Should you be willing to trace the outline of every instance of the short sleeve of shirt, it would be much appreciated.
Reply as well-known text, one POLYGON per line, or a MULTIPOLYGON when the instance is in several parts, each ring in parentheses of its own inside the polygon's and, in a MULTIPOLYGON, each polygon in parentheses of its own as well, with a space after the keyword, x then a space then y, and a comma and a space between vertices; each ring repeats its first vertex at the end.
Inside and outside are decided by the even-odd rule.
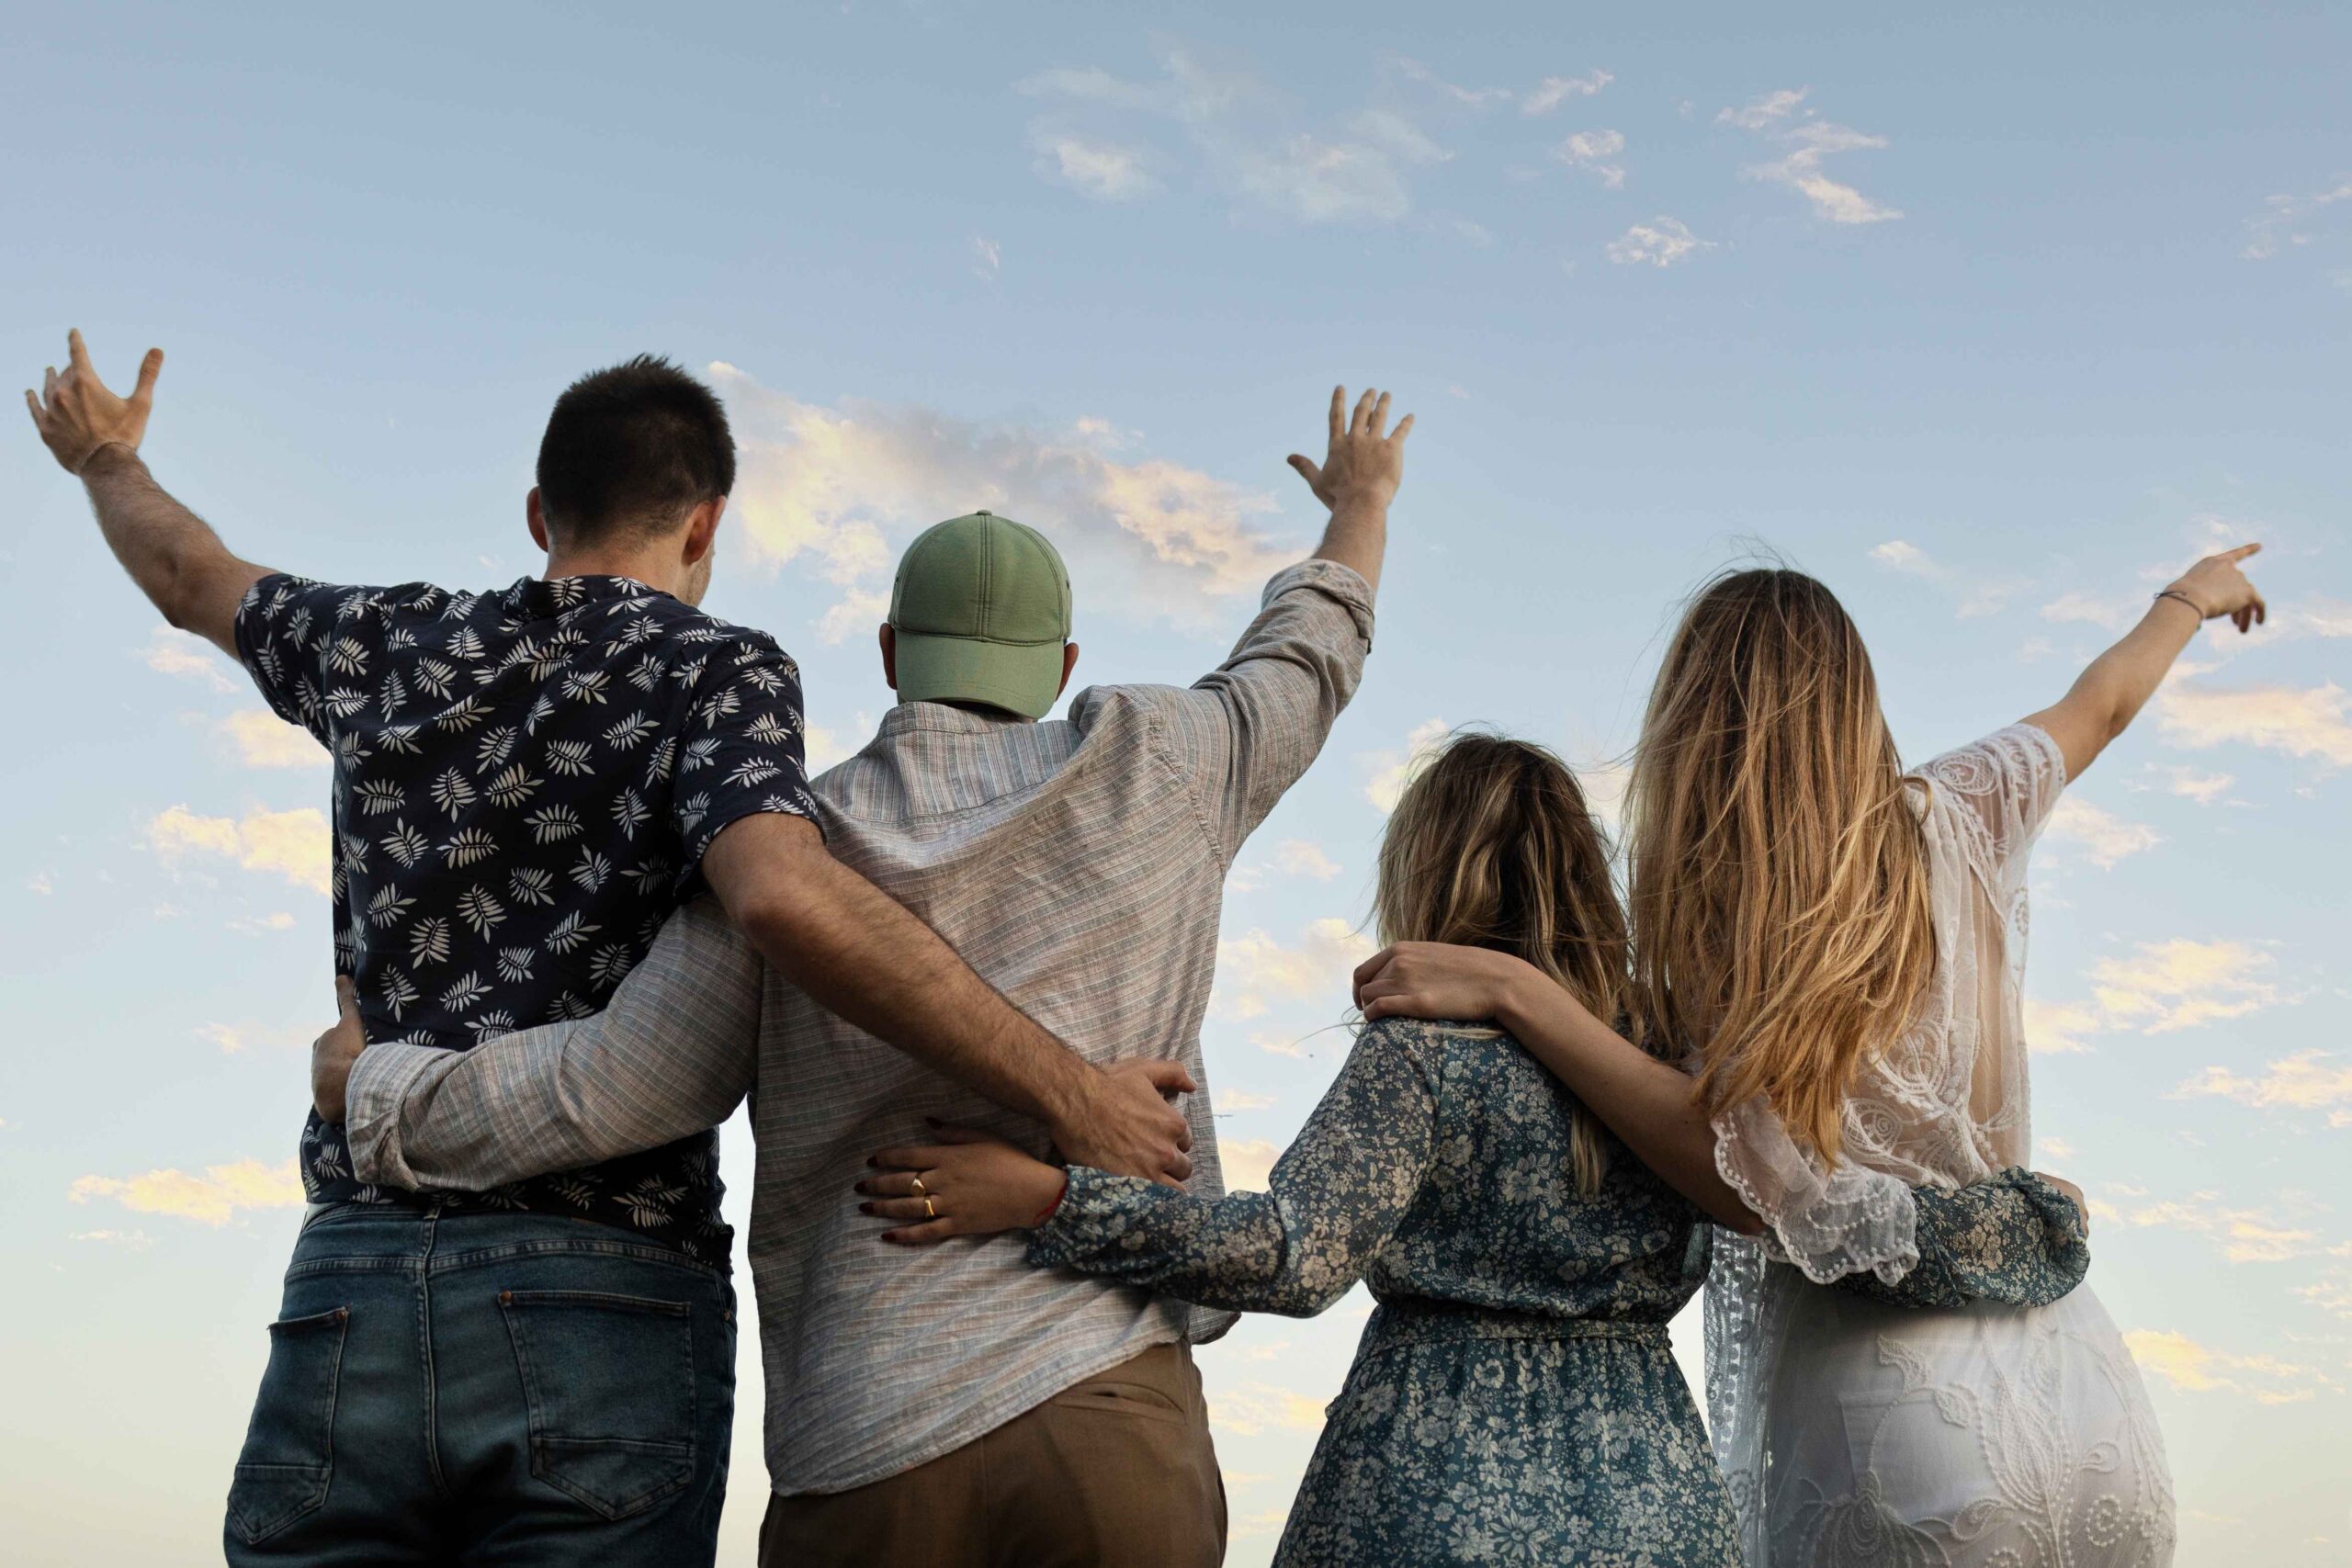
POLYGON ((807 784, 800 682, 797 664, 772 643, 748 637, 712 645, 681 741, 674 800, 675 824, 684 852, 680 888, 695 886, 702 857, 719 831, 742 818, 763 813, 780 813, 817 820, 816 805, 807 784))
POLYGON ((304 727, 323 744, 333 747, 324 696, 329 666, 337 654, 345 607, 368 590, 321 582, 284 574, 272 574, 256 581, 241 602, 234 623, 240 659, 269 705, 283 720, 304 727))

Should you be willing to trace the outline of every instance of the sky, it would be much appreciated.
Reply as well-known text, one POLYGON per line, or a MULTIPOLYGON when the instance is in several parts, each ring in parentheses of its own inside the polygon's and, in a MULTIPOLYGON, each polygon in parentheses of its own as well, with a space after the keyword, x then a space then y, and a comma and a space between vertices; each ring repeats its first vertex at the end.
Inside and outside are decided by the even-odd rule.
MULTIPOLYGON (((1716 568, 1768 551, 1825 577, 1862 625, 1905 756, 1919 761, 2047 705, 2167 578, 2215 546, 2258 538, 2271 624, 2255 637, 2202 636, 2136 725, 2071 794, 2034 860, 2030 1010, 2037 1161, 2092 1195, 2095 1288, 2134 1348, 2166 1432, 2188 1564, 2230 1552, 2283 1568, 2352 1561, 2352 16, 2340 7, 1446 6, 1183 6, 1153 27, 1089 6, 79 7, 17 16, 0 76, 17 133, 0 142, 0 367, 32 386, 76 324, 120 386, 151 343, 168 351, 146 450, 156 474, 250 558, 337 581, 499 585, 537 570, 522 509, 546 408, 572 376, 645 349, 706 371, 730 402, 744 456, 709 607, 774 632, 803 663, 817 760, 854 750, 888 702, 871 642, 895 551, 923 524, 984 505, 1048 530, 1071 560, 1085 682, 1191 680, 1217 661, 1268 573, 1311 545, 1319 513, 1282 459, 1316 447, 1331 384, 1388 386, 1417 414, 1367 680, 1319 760, 1238 862, 1205 1042, 1229 1172, 1263 1170, 1337 1071, 1383 812, 1418 747, 1475 721, 1556 745, 1611 802, 1675 604, 1716 568)), ((0 445, 7 730, 0 759, 0 999, 17 1044, 0 1058, 0 1339, 7 1348, 0 1499, 23 1564, 209 1562, 300 1205, 292 1168, 310 1038, 331 1019, 322 758, 210 649, 166 628, 110 563, 80 494, 24 425, 0 445)), ((1234 1517, 1232 1563, 1263 1564, 1367 1308, 1360 1291, 1318 1320, 1253 1319, 1202 1356, 1234 1517)), ((763 1496, 751 1336, 723 1560, 747 1561, 763 1496)))

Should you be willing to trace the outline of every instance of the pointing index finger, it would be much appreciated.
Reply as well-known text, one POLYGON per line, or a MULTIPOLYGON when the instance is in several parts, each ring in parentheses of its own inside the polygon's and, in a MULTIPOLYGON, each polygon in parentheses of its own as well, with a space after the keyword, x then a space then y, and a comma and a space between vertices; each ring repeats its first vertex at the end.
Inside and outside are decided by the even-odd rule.
POLYGON ((2253 542, 2236 547, 2224 553, 2222 558, 2233 562, 2244 560, 2260 552, 2263 547, 2259 542, 2253 542))

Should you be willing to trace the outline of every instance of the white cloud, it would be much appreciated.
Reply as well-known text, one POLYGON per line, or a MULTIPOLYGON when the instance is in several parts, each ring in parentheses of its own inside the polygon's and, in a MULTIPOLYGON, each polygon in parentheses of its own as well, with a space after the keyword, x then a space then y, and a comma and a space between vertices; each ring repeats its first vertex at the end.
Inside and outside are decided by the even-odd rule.
POLYGON ((1784 148, 1783 156, 1743 169, 1748 177, 1786 185, 1806 197, 1815 216, 1840 224, 1866 224, 1899 219, 1904 214, 1829 176, 1822 166, 1832 154, 1887 147, 1887 139, 1815 118, 1814 111, 1801 107, 1809 87, 1771 92, 1742 107, 1720 111, 1716 122, 1736 127, 1784 148))
POLYGON ((130 1230, 104 1229, 70 1233, 67 1239, 125 1247, 137 1250, 143 1250, 153 1246, 153 1238, 142 1230, 134 1228, 130 1230))
POLYGON ((2338 203, 2352 199, 2352 179, 2333 186, 2303 194, 2283 193, 2267 197, 2261 213, 2247 220, 2248 241, 2239 254, 2245 259, 2259 261, 2273 259, 2284 250, 2308 246, 2317 238, 2312 220, 2338 203))
POLYGON ((2190 1392, 2232 1392, 2246 1393, 2264 1404, 2295 1403, 2314 1398, 2314 1382, 2335 1386, 2324 1373, 2267 1355, 2241 1356, 2213 1349, 2177 1331, 2135 1330, 2124 1334, 2125 1344, 2141 1368, 2181 1390, 2190 1392))
POLYGON ((28 879, 26 886, 29 891, 37 895, 49 896, 53 894, 54 885, 51 877, 47 872, 35 874, 28 879))
POLYGON ((2235 782, 2233 775, 2226 773, 2207 773, 2183 767, 2149 764, 2144 771, 2159 777, 2163 782, 2155 786, 2169 794, 2193 800, 2200 806, 2211 806, 2222 797, 2235 782))
POLYGON ((2321 761, 2331 768, 2352 766, 2352 694, 2332 682, 2310 689, 2268 685, 2230 690, 2194 686, 2177 681, 2160 689, 2155 703, 2159 732, 2170 742, 2194 750, 2238 743, 2321 761))
POLYGON ((2092 996, 2088 1002, 2051 1003, 2030 998, 2024 1003, 2024 1025, 2030 1048, 2039 1054, 2067 1054, 2090 1051, 2087 1035, 2128 1030, 2148 1034, 2166 1033, 2249 1014, 2281 999, 2271 974, 2276 964, 2270 954, 2245 942, 2176 940, 2138 945, 2132 957, 2100 959, 2088 976, 2092 996))
POLYGON ((1806 88, 1775 90, 1763 95, 1743 107, 1724 108, 1716 117, 1716 122, 1752 131, 1762 130, 1785 119, 1800 107, 1811 89, 1806 88))
POLYGON ((1605 248, 1610 260, 1622 265, 1645 263, 1664 269, 1702 250, 1716 248, 1715 243, 1698 239, 1681 220, 1662 214, 1646 224, 1635 223, 1605 248))
POLYGON ((2278 988, 2267 976, 2275 966, 2272 956, 2247 943, 2233 941, 2200 942, 2177 938, 2167 942, 2140 944, 2132 959, 2103 959, 2092 968, 2092 991, 2104 1020, 2111 1026, 2131 1027, 2153 1035, 2245 1015, 2278 999, 2278 988))
POLYGON ((216 692, 230 693, 241 689, 223 666, 222 657, 204 638, 164 626, 153 627, 147 646, 141 651, 142 661, 153 671, 172 676, 199 680, 216 692))
POLYGON ((175 864, 192 853, 225 857, 247 870, 273 873, 291 883, 323 894, 329 891, 331 836, 326 817, 312 807, 282 812, 252 811, 241 818, 201 817, 176 804, 149 821, 148 844, 166 864, 175 864))
POLYGON ((2130 855, 2155 847, 2165 840, 2148 825, 2127 821, 2072 793, 2063 795, 2050 818, 2047 831, 2057 840, 2081 844, 2087 858, 2103 869, 2109 869, 2130 855))
POLYGON ((1047 172, 1088 197, 1102 201, 1129 201, 1148 195, 1160 188, 1158 181, 1146 169, 1144 152, 1136 147, 1042 131, 1033 138, 1033 146, 1043 156, 1047 172))
MULTIPOLYGON (((2188 1200, 2165 1200, 2121 1204, 2094 1200, 2095 1217, 2139 1229, 2159 1228, 2176 1230, 2201 1237, 2221 1250, 2225 1260, 2238 1265, 2287 1262, 2324 1251, 2316 1231, 2280 1225, 2276 1205, 2254 1208, 2229 1208, 2220 1205, 2216 1192, 2193 1193, 2188 1200)), ((2110 1184, 2110 1189, 2130 1197, 2137 1190, 2110 1184)))
POLYGON ((1577 132, 1568 137, 1555 149, 1555 156, 1564 162, 1593 173, 1607 189, 1620 189, 1624 186, 1626 175, 1623 166, 1615 161, 1627 145, 1623 132, 1609 128, 1577 132))
POLYGON ((1219 1015, 1243 1019, 1261 1017, 1278 1001, 1325 1000, 1337 1011, 1348 1002, 1353 968, 1377 950, 1372 941, 1342 919, 1326 917, 1308 923, 1295 947, 1285 947, 1262 929, 1251 929, 1238 937, 1219 940, 1211 1009, 1219 1015))
POLYGON ((1580 76, 1573 77, 1550 76, 1544 79, 1521 102, 1522 113, 1531 116, 1541 116, 1553 112, 1568 99, 1596 96, 1614 79, 1610 72, 1596 68, 1580 76))
POLYGON ((308 730, 281 719, 266 708, 241 709, 215 722, 214 728, 233 749, 243 765, 254 768, 326 768, 333 759, 308 730))
POLYGON ((1881 566, 1910 575, 1935 578, 1943 575, 1943 569, 1918 547, 1901 539, 1893 539, 1873 547, 1869 552, 1870 558, 1881 566))
POLYGON ((1441 78, 1426 65, 1415 59, 1401 57, 1395 62, 1396 71, 1407 78, 1424 85, 1459 104, 1475 108, 1482 108, 1491 104, 1508 102, 1515 96, 1513 90, 1506 87, 1468 88, 1441 78))
POLYGON ((1210 1410, 1212 1425, 1240 1437, 1256 1437, 1270 1427, 1308 1432, 1319 1431, 1324 1420, 1325 1402, 1293 1391, 1259 1382, 1221 1391, 1210 1410))
POLYGON ((1295 839, 1285 839, 1275 845, 1274 859, 1277 868, 1287 874, 1306 877, 1320 881, 1328 881, 1338 875, 1341 868, 1315 842, 1295 839))
POLYGON ((1218 1153, 1224 1183, 1227 1190, 1265 1190, 1269 1189, 1271 1168, 1283 1152, 1279 1146, 1268 1140, 1229 1140, 1219 1138, 1218 1153))
POLYGON ((1231 1112, 1236 1113, 1270 1109, 1279 1102, 1277 1097, 1269 1093, 1234 1089, 1217 1091, 1214 1100, 1220 1113, 1231 1112))
POLYGON ((2090 594, 2078 591, 2069 591, 2042 607, 2041 613, 2044 619, 2054 622, 2087 623, 2110 630, 2120 630, 2134 623, 2144 612, 2144 606, 2136 600, 2090 594))
POLYGON ((2344 1065, 2325 1050, 2312 1049, 2270 1061, 2259 1077, 2246 1077, 2225 1066, 2210 1066, 2200 1074, 2181 1083, 2170 1098, 2220 1097, 2255 1109, 2283 1109, 2327 1111, 2330 1126, 2352 1128, 2352 1065, 2344 1065))
POLYGON ((74 1181, 68 1196, 76 1203, 109 1197, 134 1212, 172 1215, 215 1227, 225 1225, 241 1211, 301 1207, 307 1199, 291 1158, 275 1166, 248 1158, 207 1168, 201 1176, 192 1176, 175 1168, 153 1170, 125 1179, 86 1175, 74 1181))
MULTIPOLYGON (((1128 82, 1094 68, 1043 72, 1018 85, 1023 94, 1061 105, 1152 119, 1171 128, 1186 144, 1205 182, 1250 206, 1306 223, 1382 223, 1402 219, 1413 206, 1405 168, 1444 161, 1443 152, 1408 117, 1396 109, 1366 109, 1340 131, 1319 130, 1295 124, 1283 98, 1244 72, 1212 69, 1182 47, 1162 47, 1159 81, 1128 82)), ((1143 166, 1147 155, 1131 145, 1085 139, 1043 121, 1032 128, 1033 142, 1051 156, 1060 177, 1098 198, 1128 199, 1157 187, 1143 166)))
POLYGON ((976 259, 976 272, 985 280, 994 280, 1001 273, 1001 248, 997 242, 981 235, 973 235, 971 242, 976 259))
POLYGON ((1393 810, 1409 779, 1432 757, 1452 728, 1442 718, 1430 718, 1414 727, 1407 735, 1405 750, 1369 753, 1357 759, 1372 772, 1364 786, 1365 797, 1384 814, 1393 810))
POLYGON ((2077 1151, 2075 1145, 2064 1138, 2045 1135, 2038 1139, 2041 1149, 2049 1156, 2061 1160, 2070 1160, 2075 1157, 2077 1151))
POLYGON ((796 562, 842 590, 840 601, 820 625, 827 641, 867 633, 887 606, 887 585, 898 547, 940 519, 987 507, 1019 519, 1051 536, 1070 567, 1079 616, 1109 612, 1204 627, 1226 618, 1224 601, 1256 592, 1273 571, 1305 553, 1261 526, 1278 509, 1271 497, 1164 458, 1120 459, 1091 435, 962 420, 930 409, 847 402, 828 408, 770 390, 739 369, 718 362, 708 368, 730 404, 742 459, 733 503, 755 558, 778 566, 796 562))

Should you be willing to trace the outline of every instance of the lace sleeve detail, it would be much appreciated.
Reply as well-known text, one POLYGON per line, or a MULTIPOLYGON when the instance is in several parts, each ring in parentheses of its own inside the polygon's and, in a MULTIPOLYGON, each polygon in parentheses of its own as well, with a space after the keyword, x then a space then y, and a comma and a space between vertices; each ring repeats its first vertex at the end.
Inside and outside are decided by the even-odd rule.
POLYGON ((2009 864, 2031 847, 2054 807, 2067 782, 2064 759, 2055 740, 2039 727, 2021 722, 1938 757, 1918 769, 1917 773, 1977 820, 1984 830, 1996 863, 2009 864))
POLYGON ((1844 1161, 1825 1168, 1815 1155, 1798 1146, 1777 1116, 1759 1100, 1727 1110, 1713 1118, 1717 1171, 1770 1228, 1766 1252, 1793 1265, 1816 1284, 1867 1271, 1892 1285, 1917 1264, 1917 1211, 1909 1185, 1895 1176, 1844 1161))

